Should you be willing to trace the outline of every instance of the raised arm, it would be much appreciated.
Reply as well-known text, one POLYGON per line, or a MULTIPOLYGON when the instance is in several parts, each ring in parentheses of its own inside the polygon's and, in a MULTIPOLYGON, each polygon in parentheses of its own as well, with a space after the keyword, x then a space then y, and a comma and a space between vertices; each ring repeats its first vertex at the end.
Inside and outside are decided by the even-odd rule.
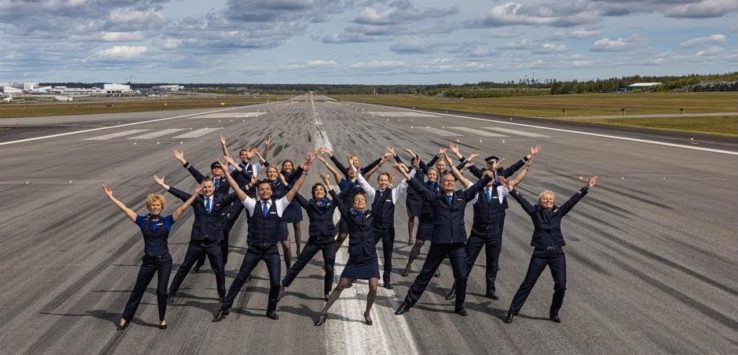
POLYGON ((309 152, 308 156, 304 162, 300 166, 303 172, 291 188, 286 195, 287 200, 291 202, 294 197, 298 192, 300 188, 303 184, 309 170, 315 157, 316 152, 309 152))
POLYGON ((348 179, 348 169, 332 154, 330 154, 330 159, 334 164, 337 169, 343 174, 346 179, 348 179))
POLYGON ((562 216, 567 214, 581 199, 588 193, 589 189, 595 186, 597 182, 598 176, 594 176, 589 178, 588 183, 583 187, 576 193, 567 201, 559 207, 559 212, 562 216))
MULTIPOLYGON (((512 179, 507 181, 507 185, 508 189, 512 190, 513 189, 524 179, 532 165, 533 159, 531 158, 532 159, 528 159, 526 163, 524 168, 518 172, 516 176, 512 179)), ((500 177, 500 181, 504 181, 505 177, 500 177)))
POLYGON ((334 167, 326 161, 324 157, 320 156, 318 156, 318 158, 323 164, 331 173, 333 176, 336 183, 336 184, 340 183, 341 179, 341 173, 334 167))
POLYGON ((264 163, 268 157, 268 154, 271 149, 272 145, 271 135, 268 135, 264 142, 263 156, 263 159, 262 156, 259 158, 264 160, 263 161, 262 164, 264 164, 264 163))
POLYGON ((193 194, 180 206, 173 212, 172 217, 173 221, 177 221, 192 204, 200 193, 202 189, 202 187, 199 183, 195 188, 193 194))
POLYGON ((137 215, 134 211, 129 208, 123 203, 121 201, 114 197, 113 193, 110 187, 104 184, 103 183, 102 190, 107 196, 119 209, 123 211, 126 216, 133 222, 135 223, 137 215))
MULTIPOLYGON (((399 184, 392 189, 392 201, 396 204, 400 196, 406 192, 408 188, 408 179, 403 179, 398 183, 399 184)), ((394 165, 399 165, 403 171, 407 169, 402 162, 397 162, 393 164, 394 169, 399 169, 394 165)), ((416 173, 416 169, 412 169, 407 175, 412 179, 414 179, 416 173)))
POLYGON ((434 191, 428 189, 426 185, 417 179, 413 179, 407 171, 399 164, 394 164, 393 166, 404 178, 410 187, 414 188, 419 195, 426 201, 431 201, 435 199, 438 194, 434 191))
POLYGON ((357 181, 359 185, 362 189, 366 195, 367 199, 367 202, 370 206, 374 201, 376 192, 374 188, 368 183, 361 173, 357 173, 357 181))
POLYGON ((187 193, 176 188, 166 184, 163 177, 161 177, 154 175, 154 179, 157 184, 158 184, 167 191, 176 197, 183 201, 185 201, 191 197, 191 195, 187 193))
POLYGON ((224 157, 226 157, 226 160, 231 157, 227 146, 225 137, 221 134, 219 138, 220 143, 221 147, 224 157))
POLYGON ((492 178, 492 171, 487 171, 482 178, 473 185, 465 190, 464 191, 465 200, 468 202, 472 200, 476 197, 478 192, 482 190, 492 178))
POLYGON ((535 212, 535 207, 516 190, 510 190, 510 194, 520 205, 527 214, 532 216, 535 212))
POLYGON ((455 178, 461 182, 465 189, 468 189, 472 184, 469 180, 464 177, 460 172, 453 164, 451 160, 448 156, 444 154, 442 157, 446 159, 448 164, 451 169, 452 174, 456 177, 455 178))
POLYGON ((541 145, 537 145, 530 148, 530 153, 510 166, 504 169, 499 173, 506 178, 510 176, 518 170, 528 161, 541 151, 541 145))
POLYGON ((362 167, 360 171, 361 173, 366 175, 367 172, 373 169, 378 166, 381 162, 382 158, 381 157, 373 161, 364 167, 362 167))
POLYGON ((321 174, 320 176, 323 182, 336 205, 340 213, 345 219, 348 215, 348 210, 343 202, 341 197, 333 188, 329 180, 327 175, 321 174))

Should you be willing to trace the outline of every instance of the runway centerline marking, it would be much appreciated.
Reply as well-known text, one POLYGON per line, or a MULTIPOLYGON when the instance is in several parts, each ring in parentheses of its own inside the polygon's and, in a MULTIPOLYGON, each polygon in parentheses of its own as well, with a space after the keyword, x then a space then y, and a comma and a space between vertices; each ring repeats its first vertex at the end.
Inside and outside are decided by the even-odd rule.
POLYGON ((197 138, 216 131, 220 130, 220 128, 203 128, 195 130, 194 130, 190 132, 173 137, 173 139, 192 139, 197 138))
POLYGON ((186 129, 184 128, 168 128, 170 129, 165 129, 140 135, 139 136, 129 137, 128 139, 134 140, 145 139, 151 139, 167 135, 178 132, 186 129))
POLYGON ((447 127, 450 129, 471 134, 474 135, 485 137, 490 137, 497 138, 506 137, 508 136, 499 134, 471 128, 458 126, 454 126, 450 127, 447 127))
POLYGON ((135 134, 145 132, 150 130, 148 129, 135 129, 133 130, 123 131, 105 135, 88 138, 84 139, 87 140, 106 140, 135 134))
POLYGON ((530 132, 510 129, 501 128, 497 127, 482 127, 483 129, 496 131, 499 132, 511 134, 528 137, 540 138, 544 138, 549 137, 549 136, 530 132))
POLYGON ((456 133, 431 127, 416 127, 427 132, 438 135, 438 136, 447 137, 459 137, 463 136, 463 135, 456 133))
MULTIPOLYGON (((327 335, 325 339, 327 352, 331 354, 417 354, 419 351, 405 317, 399 317, 394 315, 393 309, 400 305, 395 301, 396 295, 393 291, 379 287, 375 304, 372 308, 371 314, 374 324, 371 328, 364 324, 363 316, 368 288, 368 283, 362 280, 354 283, 353 287, 342 290, 341 297, 334 304, 329 313, 328 320, 324 325, 327 335), (391 307, 387 314, 387 308, 377 307, 377 302, 383 302, 385 298, 391 302, 391 307), (346 319, 335 320, 335 313, 346 319)), ((311 97, 313 105, 314 122, 317 130, 315 144, 316 148, 323 146, 333 149, 327 135, 322 130, 322 126, 311 97)), ((337 265, 341 264, 345 265, 349 259, 345 246, 336 251, 335 261, 337 265)), ((339 282, 343 267, 335 267, 334 282, 339 282)), ((334 222, 337 222, 337 217, 334 213, 334 222)))

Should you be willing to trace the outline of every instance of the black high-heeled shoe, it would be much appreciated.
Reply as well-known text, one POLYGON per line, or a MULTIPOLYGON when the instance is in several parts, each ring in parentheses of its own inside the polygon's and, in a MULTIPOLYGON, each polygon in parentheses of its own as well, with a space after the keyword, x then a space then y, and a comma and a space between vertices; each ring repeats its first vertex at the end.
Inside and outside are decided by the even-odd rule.
POLYGON ((319 317, 314 323, 315 326, 322 326, 325 322, 327 319, 327 313, 321 313, 319 317))
POLYGON ((369 313, 364 313, 364 316, 366 324, 370 326, 373 325, 373 322, 371 318, 369 313))
POLYGON ((167 329, 168 324, 165 322, 163 322, 159 324, 159 328, 163 330, 163 329, 167 329))
POLYGON ((129 321, 125 321, 121 326, 120 322, 117 327, 117 329, 118 331, 123 330, 128 326, 130 322, 129 321))

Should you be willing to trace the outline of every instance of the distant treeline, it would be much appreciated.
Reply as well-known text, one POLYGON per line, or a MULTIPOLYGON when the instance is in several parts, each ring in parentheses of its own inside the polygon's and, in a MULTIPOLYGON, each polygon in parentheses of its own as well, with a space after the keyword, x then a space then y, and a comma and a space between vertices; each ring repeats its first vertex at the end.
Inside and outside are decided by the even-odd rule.
MULTIPOLYGON (((672 76, 632 76, 584 81, 560 81, 553 79, 533 79, 527 78, 516 81, 501 82, 485 81, 474 84, 455 85, 451 84, 417 85, 374 85, 332 84, 244 84, 222 83, 130 83, 132 89, 147 89, 157 85, 178 84, 185 86, 186 90, 225 94, 255 93, 296 95, 309 91, 327 95, 356 94, 403 94, 471 98, 510 96, 522 96, 556 94, 591 93, 613 92, 621 90, 634 83, 643 82, 660 82, 664 84, 648 90, 663 91, 738 91, 738 72, 723 74, 672 76)), ((46 85, 76 87, 102 87, 103 83, 89 83, 68 82, 64 83, 40 83, 46 85)))

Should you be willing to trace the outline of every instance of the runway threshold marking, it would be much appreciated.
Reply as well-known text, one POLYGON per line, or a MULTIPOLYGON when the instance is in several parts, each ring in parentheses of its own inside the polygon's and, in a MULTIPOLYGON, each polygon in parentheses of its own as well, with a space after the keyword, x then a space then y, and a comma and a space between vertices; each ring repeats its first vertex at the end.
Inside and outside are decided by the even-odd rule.
POLYGON ((105 135, 88 138, 84 139, 87 140, 106 140, 131 135, 144 132, 149 131, 149 129, 133 129, 135 130, 131 130, 113 133, 105 135))
MULTIPOLYGON (((417 345, 404 316, 395 316, 393 310, 399 306, 394 291, 389 290, 379 287, 375 304, 372 308, 371 314, 374 326, 367 326, 364 322, 363 315, 366 304, 366 296, 368 292, 368 282, 362 280, 354 283, 353 287, 344 290, 329 312, 328 321, 323 325, 326 329, 326 349, 329 354, 415 354, 419 353, 417 345), (390 300, 391 308, 378 307, 376 303, 386 300, 390 300), (336 320, 336 314, 344 319, 336 320)), ((315 138, 315 148, 325 146, 332 150, 332 145, 327 135, 322 129, 322 123, 311 98, 316 129, 315 138)), ((335 265, 345 265, 348 260, 347 248, 343 247, 336 251, 335 265)), ((336 267, 335 271, 334 282, 339 282, 343 267, 336 267)), ((334 214, 334 222, 338 221, 338 215, 334 214)), ((381 261, 379 265, 381 270, 381 261)))
MULTIPOLYGON (((433 114, 449 117, 454 117, 463 118, 476 121, 489 122, 493 122, 497 124, 514 125, 512 126, 525 127, 553 131, 569 133, 598 137, 621 140, 642 143, 694 150, 732 155, 738 156, 738 152, 718 149, 698 147, 689 145, 672 143, 643 139, 595 133, 566 129, 546 127, 529 124, 517 123, 501 121, 496 119, 486 119, 461 115, 454 114, 438 113, 434 112, 433 114)), ((412 109, 404 109, 404 110, 423 113, 424 111, 412 109)), ((366 104, 383 107, 389 107, 387 106, 373 104, 366 104)))
POLYGON ((200 129, 194 130, 193 131, 173 137, 173 139, 192 139, 197 138, 216 131, 220 130, 220 128, 204 128, 200 129))
POLYGON ((181 131, 186 129, 182 128, 168 128, 170 129, 165 129, 140 135, 138 136, 130 137, 127 139, 136 140, 151 139, 167 135, 181 131))
MULTIPOLYGON (((131 126, 177 119, 201 115, 205 114, 200 111, 200 113, 187 114, 157 119, 148 120, 117 125, 112 126, 102 127, 62 133, 49 135, 4 142, 0 142, 0 146, 35 141, 53 138, 98 131, 131 126)), ((206 115, 208 113, 222 112, 247 107, 252 107, 256 105, 249 106, 241 106, 205 112, 206 115)))
POLYGON ((484 131, 482 130, 465 127, 458 126, 455 126, 451 127, 447 127, 450 129, 475 135, 483 137, 493 137, 497 138, 504 137, 508 137, 505 135, 484 131))

